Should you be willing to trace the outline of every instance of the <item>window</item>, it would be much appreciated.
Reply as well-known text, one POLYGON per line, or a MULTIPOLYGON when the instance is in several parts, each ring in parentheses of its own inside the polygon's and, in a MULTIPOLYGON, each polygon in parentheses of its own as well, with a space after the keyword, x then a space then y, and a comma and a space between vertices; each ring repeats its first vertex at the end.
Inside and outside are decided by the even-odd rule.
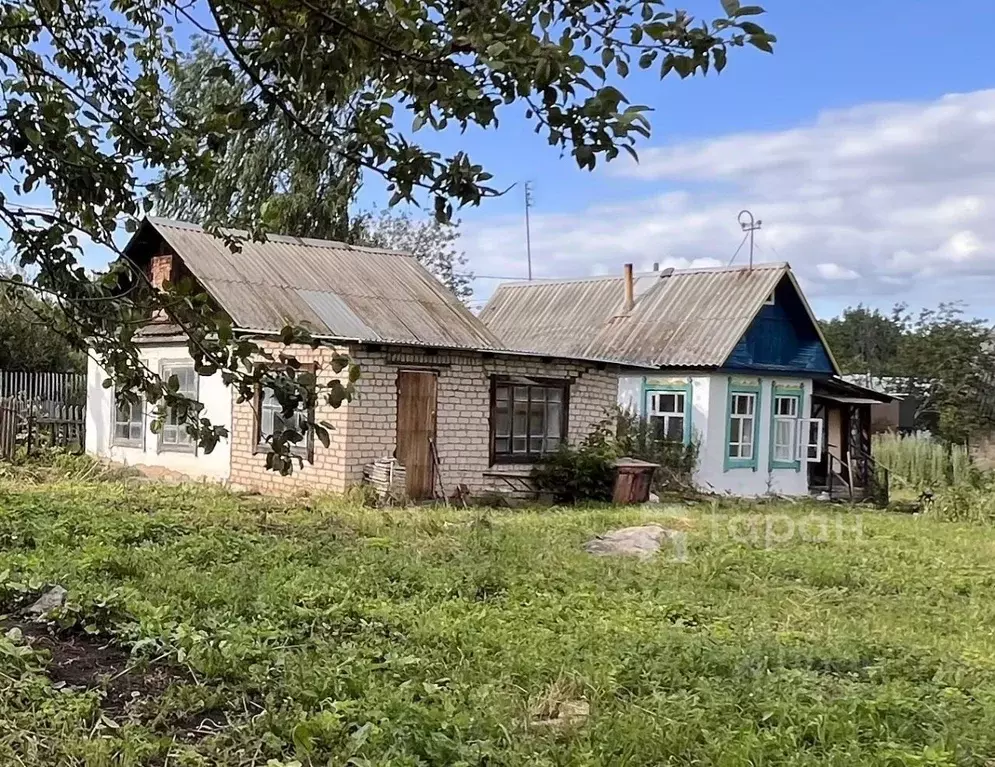
POLYGON ((757 465, 756 444, 758 436, 757 423, 759 395, 759 388, 739 389, 730 387, 728 404, 728 424, 725 468, 751 468, 755 470, 757 465))
POLYGON ((538 461, 544 454, 557 450, 566 436, 569 383, 565 381, 547 381, 539 379, 492 379, 492 406, 491 429, 492 462, 523 463, 538 461))
POLYGON ((771 436, 771 468, 799 468, 798 453, 798 444, 800 409, 800 394, 780 394, 775 386, 773 400, 773 410, 771 436))
MULTIPOLYGON (((134 447, 144 447, 144 411, 142 399, 135 402, 119 402, 115 396, 116 407, 115 408, 112 435, 112 445, 134 447)), ((119 394, 117 389, 115 395, 119 394)))
POLYGON ((690 399, 688 388, 683 387, 678 390, 647 391, 647 414, 655 438, 670 441, 686 443, 689 437, 688 406, 690 399))
POLYGON ((299 442, 290 444, 291 453, 301 455, 310 455, 310 450, 312 431, 305 431, 308 415, 302 402, 297 412, 289 418, 284 417, 283 408, 277 399, 272 389, 268 387, 263 387, 257 399, 257 420, 258 427, 257 448, 261 450, 268 450, 273 436, 279 435, 288 430, 293 430, 300 433, 305 437, 299 442))
MULTIPOLYGON (((180 414, 176 408, 169 407, 167 411, 159 435, 159 449, 163 451, 186 452, 196 452, 196 445, 193 438, 187 431, 186 423, 181 423, 180 414)), ((179 385, 178 393, 196 401, 198 395, 198 376, 191 362, 165 362, 161 364, 160 374, 164 382, 168 382, 172 375, 176 377, 179 385)))

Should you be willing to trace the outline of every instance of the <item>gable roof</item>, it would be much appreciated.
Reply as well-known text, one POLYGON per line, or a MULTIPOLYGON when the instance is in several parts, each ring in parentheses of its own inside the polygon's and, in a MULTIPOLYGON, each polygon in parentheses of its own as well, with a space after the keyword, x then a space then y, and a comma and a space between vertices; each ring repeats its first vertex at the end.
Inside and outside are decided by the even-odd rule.
POLYGON ((225 232, 243 238, 240 252, 233 253, 224 240, 191 223, 147 217, 127 247, 135 250, 153 231, 164 240, 202 286, 231 318, 236 328, 261 332, 278 332, 289 323, 302 325, 315 335, 350 341, 394 343, 443 348, 505 351, 508 347, 411 255, 330 241, 271 235, 262 243, 247 238, 247 233, 230 230, 225 232))
POLYGON ((634 277, 635 304, 630 312, 623 312, 624 277, 613 277, 508 283, 499 286, 479 317, 508 343, 553 354, 580 354, 657 367, 722 367, 775 288, 786 278, 791 282, 828 353, 834 371, 839 372, 822 332, 787 263, 755 264, 751 270, 742 267, 675 270, 664 270, 634 277))

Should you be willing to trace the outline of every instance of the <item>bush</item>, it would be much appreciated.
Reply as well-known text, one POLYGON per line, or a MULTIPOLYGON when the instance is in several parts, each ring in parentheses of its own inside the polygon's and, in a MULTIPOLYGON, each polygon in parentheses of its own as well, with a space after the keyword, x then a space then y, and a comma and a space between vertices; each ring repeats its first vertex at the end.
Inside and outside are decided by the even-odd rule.
POLYGON ((611 501, 616 473, 614 460, 625 456, 659 464, 654 474, 652 489, 685 492, 693 489, 692 475, 698 459, 698 447, 696 443, 688 445, 658 438, 649 424, 629 411, 614 409, 577 448, 565 444, 555 453, 547 457, 533 469, 533 478, 541 492, 552 494, 559 503, 574 503, 580 501, 611 501))
POLYGON ((591 501, 606 502, 612 500, 615 475, 614 461, 616 454, 611 444, 596 432, 589 437, 577 448, 564 444, 554 453, 546 457, 533 468, 532 476, 541 493, 550 493, 558 503, 575 503, 581 501, 591 501))
POLYGON ((965 484, 944 488, 930 498, 924 500, 924 512, 926 516, 950 522, 969 522, 983 524, 995 524, 995 483, 989 482, 986 486, 976 487, 965 484))
POLYGON ((699 446, 693 439, 690 444, 661 439, 656 435, 651 424, 631 411, 619 408, 614 415, 615 427, 615 443, 617 454, 655 463, 661 467, 654 472, 653 489, 657 491, 673 491, 684 492, 694 489, 693 474, 698 461, 699 446))

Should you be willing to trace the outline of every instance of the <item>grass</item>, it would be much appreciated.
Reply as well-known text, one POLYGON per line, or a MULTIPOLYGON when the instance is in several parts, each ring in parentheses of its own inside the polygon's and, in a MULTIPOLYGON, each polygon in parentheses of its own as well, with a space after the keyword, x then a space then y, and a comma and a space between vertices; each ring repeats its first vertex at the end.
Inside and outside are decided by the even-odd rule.
POLYGON ((963 486, 972 484, 976 471, 973 467, 968 449, 960 445, 945 445, 925 436, 901 436, 889 433, 874 436, 872 452, 876 460, 891 471, 893 480, 899 488, 906 488, 918 491, 939 489, 952 486, 963 486))
POLYGON ((205 487, 164 487, 108 482, 24 485, 0 483, 0 611, 14 615, 49 584, 61 583, 71 594, 54 637, 26 642, 27 626, 0 638, 0 765, 53 765, 206 767, 210 765, 815 765, 989 765, 995 750, 995 529, 876 512, 862 515, 859 537, 851 512, 829 519, 827 541, 798 536, 767 549, 762 526, 749 536, 746 514, 781 514, 772 528, 780 539, 818 507, 799 505, 619 509, 610 507, 492 512, 434 509, 374 511, 327 499, 292 504, 238 496, 205 487), (669 551, 650 561, 593 558, 583 551, 584 540, 611 527, 653 522, 688 533, 688 561, 677 562, 669 551), (89 645, 94 652, 124 649, 125 667, 91 685, 65 683, 71 657, 89 645))

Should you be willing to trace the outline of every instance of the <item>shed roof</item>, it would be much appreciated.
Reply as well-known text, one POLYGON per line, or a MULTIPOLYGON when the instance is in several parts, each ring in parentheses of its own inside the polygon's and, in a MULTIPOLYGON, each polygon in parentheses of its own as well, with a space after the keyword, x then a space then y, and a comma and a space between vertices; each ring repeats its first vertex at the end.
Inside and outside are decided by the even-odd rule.
POLYGON ((489 328, 513 345, 560 355, 587 355, 656 367, 722 367, 766 301, 782 279, 790 279, 815 325, 819 328, 787 263, 766 263, 747 267, 664 270, 634 277, 635 303, 631 311, 624 311, 624 278, 620 276, 579 279, 507 283, 500 286, 479 316, 489 328))
MULTIPOLYGON (((231 317, 236 328, 276 333, 289 324, 301 324, 315 335, 355 341, 409 344, 456 349, 507 350, 507 346, 411 255, 381 249, 356 246, 330 241, 271 235, 264 242, 249 240, 247 233, 232 230, 225 233, 240 238, 240 252, 233 253, 225 241, 197 225, 161 218, 148 218, 142 223, 160 235, 204 288, 231 317)), ((141 229, 129 248, 142 237, 141 229)))

